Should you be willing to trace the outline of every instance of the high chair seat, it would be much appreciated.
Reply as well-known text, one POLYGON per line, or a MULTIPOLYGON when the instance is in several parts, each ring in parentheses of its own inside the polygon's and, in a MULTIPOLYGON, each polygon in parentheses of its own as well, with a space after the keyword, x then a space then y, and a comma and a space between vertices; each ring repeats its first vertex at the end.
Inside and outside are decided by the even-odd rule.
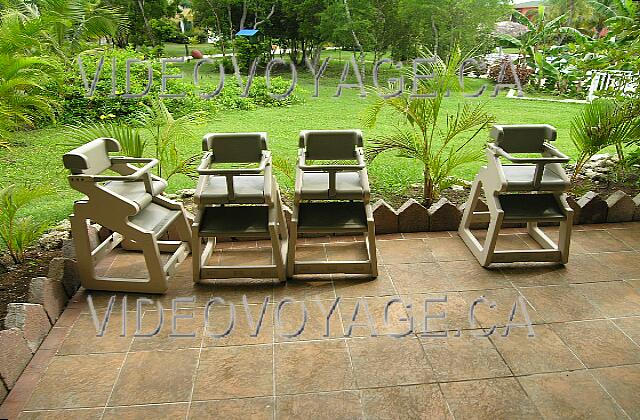
POLYGON ((150 203, 153 196, 161 194, 167 188, 167 182, 162 179, 156 179, 152 181, 153 194, 146 193, 144 182, 138 181, 133 182, 119 181, 109 181, 104 184, 104 187, 113 193, 123 197, 132 201, 143 207, 150 203))
POLYGON ((265 177, 262 175, 243 175, 239 176, 234 176, 233 181, 234 197, 231 201, 229 197, 226 179, 224 176, 209 176, 205 183, 196 200, 198 205, 215 205, 232 203, 245 204, 262 204, 266 201, 264 197, 265 177))
POLYGON ((336 189, 334 197, 329 197, 329 173, 317 173, 309 172, 302 175, 302 184, 301 199, 306 200, 319 200, 331 198, 341 200, 363 200, 363 191, 362 184, 359 173, 353 172, 340 172, 336 173, 336 189))
MULTIPOLYGON (((534 175, 537 167, 530 165, 503 165, 502 168, 508 185, 506 191, 530 191, 534 189, 534 175)), ((544 170, 539 190, 546 191, 557 191, 561 192, 566 190, 568 182, 567 178, 555 172, 551 167, 546 166, 544 170)))

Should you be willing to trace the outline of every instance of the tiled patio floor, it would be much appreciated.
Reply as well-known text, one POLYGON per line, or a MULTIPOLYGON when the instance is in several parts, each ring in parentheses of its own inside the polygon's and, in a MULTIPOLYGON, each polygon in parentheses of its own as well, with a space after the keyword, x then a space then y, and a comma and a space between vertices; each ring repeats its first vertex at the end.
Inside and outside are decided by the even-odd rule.
MULTIPOLYGON (((342 276, 297 279, 284 285, 264 281, 216 282, 210 285, 192 286, 189 261, 183 264, 167 295, 151 298, 162 304, 165 323, 154 338, 132 337, 136 328, 136 295, 128 295, 127 336, 122 338, 122 300, 118 296, 106 337, 97 338, 83 293, 70 305, 25 373, 9 403, 24 410, 19 418, 241 418, 379 419, 384 418, 640 418, 640 223, 576 227, 570 263, 565 267, 545 264, 508 265, 488 270, 480 267, 454 232, 379 236, 380 277, 372 281, 342 276), (511 328, 509 336, 503 336, 513 304, 523 297, 536 336, 530 339, 527 328, 511 328), (204 306, 213 295, 224 298, 227 305, 211 308, 207 334, 223 332, 229 328, 230 305, 234 303, 236 324, 228 337, 217 339, 205 335, 204 306), (196 303, 178 303, 180 314, 193 314, 193 319, 178 319, 178 331, 196 333, 186 338, 171 337, 172 298, 193 296, 196 303), (446 311, 446 319, 429 319, 428 331, 448 331, 448 338, 424 336, 425 298, 447 300, 429 304, 429 315, 446 311), (257 322, 265 296, 270 298, 259 335, 253 338, 241 296, 247 295, 249 313, 257 322), (297 339, 283 336, 297 330, 303 318, 302 303, 307 310, 307 326, 297 339), (469 308, 482 295, 488 302, 477 304, 475 325, 469 325, 469 308), (330 335, 324 338, 325 316, 338 296, 340 300, 328 322, 330 335), (383 324, 385 304, 395 296, 403 301, 389 306, 389 324, 383 324), (282 306, 280 323, 274 318, 279 304, 286 296, 296 302, 282 306), (388 336, 409 330, 409 314, 414 318, 413 331, 400 339, 388 336), (372 338, 366 308, 378 335, 372 338), (476 337, 496 326, 489 337, 476 337), (360 308, 354 327, 352 319, 356 307, 360 308)), ((355 258, 362 244, 349 237, 305 239, 305 255, 328 255, 335 258, 355 258)), ((264 243, 225 244, 220 259, 255 260, 265 257, 264 243)), ((532 246, 522 231, 514 230, 501 237, 501 246, 532 246)), ((154 305, 145 305, 141 331, 153 331, 160 313, 154 305)), ((110 262, 112 271, 135 273, 141 268, 124 255, 110 262)), ((91 293, 100 318, 111 294, 91 293)), ((517 308, 515 322, 524 322, 523 309, 517 308)))

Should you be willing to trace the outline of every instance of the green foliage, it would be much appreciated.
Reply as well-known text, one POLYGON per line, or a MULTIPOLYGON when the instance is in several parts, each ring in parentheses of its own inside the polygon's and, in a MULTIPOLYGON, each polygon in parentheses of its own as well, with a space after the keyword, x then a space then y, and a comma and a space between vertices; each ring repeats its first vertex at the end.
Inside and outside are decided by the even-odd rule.
MULTIPOLYGON (((81 54, 89 85, 91 83, 101 57, 104 57, 104 65, 93 96, 88 98, 78 69, 68 73, 64 82, 58 89, 51 89, 51 98, 63 96, 63 107, 58 119, 63 123, 75 125, 89 121, 98 122, 113 120, 131 121, 160 94, 162 68, 159 60, 148 60, 152 67, 152 86, 148 97, 127 99, 121 96, 125 93, 126 67, 127 59, 146 59, 142 54, 130 49, 118 49, 94 50, 81 54), (112 95, 111 75, 113 58, 116 60, 116 97, 112 95)), ((270 107, 287 106, 303 102, 298 91, 289 97, 281 100, 274 99, 270 94, 283 94, 288 90, 290 82, 280 77, 271 77, 271 89, 267 88, 265 78, 260 76, 254 78, 248 97, 242 97, 242 91, 233 72, 225 72, 225 87, 217 96, 210 99, 203 99, 200 94, 210 94, 217 89, 217 80, 206 73, 207 69, 217 66, 205 65, 201 67, 201 79, 196 87, 194 83, 192 66, 167 66, 167 70, 173 74, 183 75, 182 79, 170 80, 167 84, 167 94, 185 94, 182 98, 166 98, 164 102, 169 111, 178 117, 198 112, 214 115, 220 110, 237 109, 254 109, 258 107, 270 107)), ((130 93, 142 93, 148 82, 147 64, 139 63, 131 65, 130 93)))
POLYGON ((479 160, 482 154, 481 148, 471 148, 471 142, 493 122, 493 117, 484 111, 484 104, 460 103, 454 113, 441 116, 443 102, 450 91, 458 88, 457 76, 460 66, 464 59, 459 49, 455 49, 446 62, 438 57, 434 57, 435 61, 428 68, 422 67, 422 74, 433 74, 435 78, 421 81, 418 90, 419 94, 432 94, 429 98, 412 98, 407 94, 387 99, 378 99, 363 115, 363 122, 370 127, 374 126, 382 109, 388 106, 402 121, 397 125, 393 134, 382 136, 372 141, 366 151, 371 160, 376 159, 382 153, 393 150, 401 157, 417 160, 422 163, 424 178, 424 200, 428 205, 437 197, 440 191, 461 181, 453 176, 454 171, 463 164, 479 160), (458 137, 467 137, 459 142, 458 137))
POLYGON ((175 118, 160 99, 152 101, 151 106, 145 106, 146 112, 140 114, 136 120, 142 131, 150 135, 153 155, 160 163, 157 168, 158 176, 168 179, 177 174, 181 174, 195 177, 193 165, 199 158, 199 154, 183 158, 177 147, 178 142, 194 141, 197 135, 195 129, 201 118, 202 113, 195 113, 175 118))
POLYGON ((155 38, 158 42, 172 42, 185 44, 189 41, 187 36, 180 31, 175 22, 167 18, 161 18, 159 19, 153 19, 150 21, 150 25, 155 38))
POLYGON ((92 123, 75 126, 69 126, 70 137, 73 139, 73 146, 77 147, 78 143, 82 144, 93 140, 97 138, 111 138, 115 139, 120 143, 122 152, 124 156, 139 158, 143 156, 147 142, 142 136, 138 128, 125 123, 92 123))
POLYGON ((628 104, 605 99, 598 99, 585 106, 580 114, 576 115, 571 124, 570 136, 578 152, 573 178, 575 178, 588 160, 606 147, 615 146, 619 156, 620 160, 624 161, 623 149, 624 145, 640 138, 640 119, 637 113, 633 114, 628 104))
POLYGON ((55 85, 56 81, 50 76, 51 72, 55 75, 59 68, 57 61, 41 57, 30 57, 12 56, 5 54, 0 54, 0 146, 9 144, 6 139, 9 133, 20 129, 32 128, 38 119, 54 120, 54 110, 58 102, 47 95, 45 86, 50 82, 55 85))
POLYGON ((234 43, 234 48, 238 65, 241 71, 248 71, 255 59, 260 59, 262 63, 266 62, 265 58, 270 50, 270 45, 268 42, 250 39, 243 37, 236 37, 234 43))
POLYGON ((13 185, 4 188, 0 188, 0 239, 15 263, 21 263, 24 259, 25 250, 36 241, 46 228, 46 224, 35 222, 33 218, 29 216, 22 217, 19 214, 22 209, 37 199, 47 194, 46 190, 13 185))

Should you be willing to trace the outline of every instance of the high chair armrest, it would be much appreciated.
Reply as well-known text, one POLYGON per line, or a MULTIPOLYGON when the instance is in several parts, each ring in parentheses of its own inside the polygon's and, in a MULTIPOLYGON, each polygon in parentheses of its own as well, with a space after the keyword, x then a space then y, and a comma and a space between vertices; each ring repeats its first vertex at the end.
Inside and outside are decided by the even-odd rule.
POLYGON ((206 154, 197 170, 200 175, 252 175, 259 174, 265 171, 265 169, 271 162, 271 154, 267 151, 263 151, 261 160, 258 168, 239 168, 217 169, 210 168, 212 155, 210 151, 206 154))
POLYGON ((505 158, 511 162, 518 164, 522 163, 537 164, 566 163, 570 161, 570 158, 560 152, 556 149, 549 149, 547 145, 545 145, 545 150, 554 155, 554 157, 542 157, 538 158, 530 157, 524 157, 522 158, 513 156, 500 147, 491 144, 487 147, 497 156, 505 158))
POLYGON ((358 171, 364 169, 366 165, 364 157, 364 153, 359 149, 356 153, 356 159, 358 163, 357 165, 306 165, 306 157, 304 151, 304 149, 300 149, 298 167, 304 172, 330 172, 353 171, 358 171))
POLYGON ((135 158, 123 158, 115 157, 110 160, 115 163, 139 163, 148 162, 143 167, 139 168, 133 173, 129 175, 109 175, 111 176, 103 175, 93 176, 89 177, 95 182, 112 181, 137 181, 144 175, 149 173, 149 171, 159 163, 157 159, 135 158))

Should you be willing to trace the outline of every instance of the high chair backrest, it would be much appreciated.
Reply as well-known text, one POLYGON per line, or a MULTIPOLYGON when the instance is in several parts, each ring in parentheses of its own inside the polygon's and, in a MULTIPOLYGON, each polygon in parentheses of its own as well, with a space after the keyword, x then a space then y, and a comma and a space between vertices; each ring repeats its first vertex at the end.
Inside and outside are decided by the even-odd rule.
POLYGON ((305 130, 300 133, 299 147, 304 149, 307 160, 350 160, 355 159, 355 149, 363 146, 363 139, 361 130, 305 130))
POLYGON ((117 140, 110 138, 98 138, 67 153, 63 156, 63 162, 66 168, 70 170, 73 175, 97 175, 109 169, 112 165, 111 161, 109 157, 109 152, 118 152, 121 150, 120 145, 117 140))
POLYGON ((267 137, 266 133, 256 132, 258 133, 220 133, 208 134, 203 140, 203 150, 212 152, 213 156, 212 163, 251 163, 260 162, 262 158, 262 152, 267 150, 267 137))
POLYGON ((546 124, 537 124, 533 125, 494 125, 489 136, 495 141, 495 145, 510 153, 541 153, 544 149, 544 143, 547 141, 555 141, 557 136, 555 128, 546 124))

